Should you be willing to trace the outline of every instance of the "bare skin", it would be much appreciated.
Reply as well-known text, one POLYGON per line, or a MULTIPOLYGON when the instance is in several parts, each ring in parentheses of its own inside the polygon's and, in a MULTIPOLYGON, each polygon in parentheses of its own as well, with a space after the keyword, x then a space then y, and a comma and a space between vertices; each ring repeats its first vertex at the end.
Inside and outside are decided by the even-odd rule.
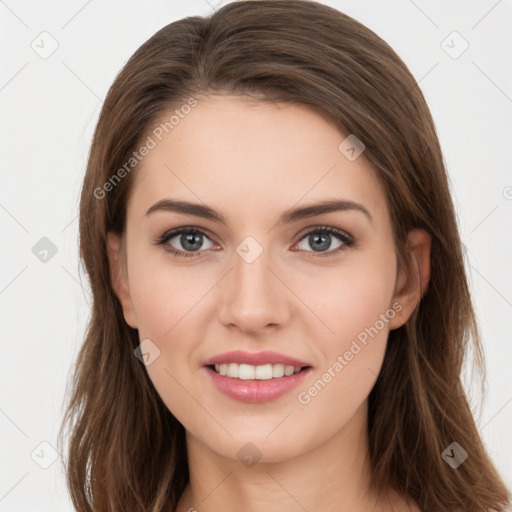
POLYGON ((420 300, 420 281, 425 293, 430 269, 430 235, 417 229, 409 233, 410 250, 418 265, 418 276, 409 279, 397 265, 390 215, 383 190, 363 154, 351 162, 337 147, 347 137, 307 108, 288 104, 256 103, 234 96, 206 96, 141 162, 128 205, 126 237, 109 234, 109 254, 115 292, 120 299, 127 324, 139 330, 140 340, 149 339, 161 352, 146 369, 164 403, 186 429, 190 474, 190 482, 178 503, 177 512, 241 511, 268 512, 287 510, 393 512, 419 511, 419 507, 390 492, 389 499, 378 499, 368 490, 371 478, 367 463, 367 399, 382 366, 389 331, 404 324, 420 300), (254 352, 271 349, 308 362, 314 368, 298 388, 264 403, 247 403, 225 396, 212 384, 203 364, 206 359, 236 349, 254 352), (279 216, 287 210, 337 198, 361 205, 369 215, 355 207, 279 224, 279 216), (170 198, 207 205, 224 216, 226 223, 161 209, 147 215, 147 210, 160 200, 170 198), (173 228, 190 227, 203 231, 196 252, 182 245, 183 238, 176 234, 159 246, 154 241, 173 228), (325 225, 349 233, 352 244, 332 233, 326 235, 324 248, 318 251, 308 233, 325 225), (250 236, 263 251, 249 264, 236 250, 250 236), (249 442, 257 448, 259 462, 248 467, 237 454, 249 442), (372 326, 376 332, 354 355, 345 357, 359 335, 372 326), (320 379, 329 381, 318 393, 307 391, 320 379), (176 257, 164 247, 194 254, 190 257, 176 257), (341 370, 334 367, 339 355, 345 359, 341 370))

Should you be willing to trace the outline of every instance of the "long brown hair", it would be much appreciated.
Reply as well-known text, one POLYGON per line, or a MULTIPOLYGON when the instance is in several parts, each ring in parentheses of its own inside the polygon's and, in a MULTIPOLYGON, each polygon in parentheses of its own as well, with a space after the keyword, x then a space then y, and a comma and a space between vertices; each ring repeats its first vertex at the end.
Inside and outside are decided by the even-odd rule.
POLYGON ((80 203, 80 254, 90 281, 93 303, 86 336, 73 372, 72 391, 59 434, 59 444, 69 440, 66 474, 71 496, 77 511, 173 511, 189 479, 184 429, 164 405, 134 351, 140 342, 137 331, 126 324, 119 301, 112 290, 106 247, 108 231, 125 232, 126 202, 137 167, 125 166, 163 114, 186 104, 187 100, 212 93, 227 93, 308 106, 345 133, 355 134, 365 145, 365 154, 384 188, 390 210, 399 261, 406 263, 405 242, 408 231, 419 227, 432 235, 431 273, 428 291, 405 326, 390 332, 383 368, 369 397, 369 458, 373 474, 372 485, 377 492, 393 489, 415 500, 423 511, 503 511, 510 503, 509 493, 484 448, 461 381, 462 366, 471 347, 478 368, 484 376, 483 357, 465 271, 464 260, 444 163, 433 120, 421 91, 410 71, 389 45, 370 30, 344 13, 311 0, 255 0, 230 3, 207 17, 188 17, 165 26, 144 43, 126 63, 107 94, 92 142, 80 203), (456 470, 441 455, 454 441, 470 454, 456 470))

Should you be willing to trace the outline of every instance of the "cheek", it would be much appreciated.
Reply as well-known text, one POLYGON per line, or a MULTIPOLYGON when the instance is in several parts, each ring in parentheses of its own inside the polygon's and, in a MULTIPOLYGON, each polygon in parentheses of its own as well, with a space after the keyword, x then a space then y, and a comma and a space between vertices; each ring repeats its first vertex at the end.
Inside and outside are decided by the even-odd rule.
MULTIPOLYGON (((326 349, 325 353, 331 357, 334 351, 347 350, 353 340, 361 334, 360 339, 364 339, 364 333, 376 324, 379 331, 383 331, 385 340, 390 321, 386 318, 384 327, 380 319, 391 307, 396 275, 395 255, 392 248, 381 249, 377 254, 370 253, 342 261, 339 265, 299 272, 295 268, 295 275, 301 275, 300 279, 289 274, 287 281, 293 283, 293 290, 317 317, 321 322, 319 331, 309 333, 312 339, 318 339, 319 333, 325 341, 323 345, 326 349)), ((307 324, 313 325, 314 321, 307 324)))
POLYGON ((203 337, 197 326, 201 325, 202 311, 207 303, 208 291, 211 290, 212 277, 204 272, 186 271, 173 265, 164 258, 143 254, 138 254, 134 251, 129 269, 130 292, 137 319, 140 340, 150 339, 158 355, 146 369, 157 392, 173 415, 193 433, 209 426, 200 404, 192 399, 191 368, 197 364, 197 350, 201 344, 203 337))
POLYGON ((321 319, 326 327, 321 330, 321 336, 312 330, 309 335, 321 352, 321 366, 299 390, 297 400, 306 413, 306 417, 314 418, 323 414, 326 409, 330 410, 330 419, 325 422, 322 428, 331 433, 348 421, 368 396, 380 371, 386 350, 390 321, 398 310, 391 305, 395 280, 395 260, 393 250, 381 252, 379 257, 362 260, 353 265, 341 268, 328 274, 316 273, 315 290, 304 286, 299 290, 304 300, 321 319))
POLYGON ((130 293, 138 321, 140 336, 158 339, 175 338, 174 332, 180 328, 182 323, 186 323, 188 313, 194 313, 202 298, 211 287, 212 276, 200 270, 192 270, 188 268, 181 268, 170 260, 165 254, 155 254, 154 250, 147 253, 134 253, 131 259, 129 271, 130 293))

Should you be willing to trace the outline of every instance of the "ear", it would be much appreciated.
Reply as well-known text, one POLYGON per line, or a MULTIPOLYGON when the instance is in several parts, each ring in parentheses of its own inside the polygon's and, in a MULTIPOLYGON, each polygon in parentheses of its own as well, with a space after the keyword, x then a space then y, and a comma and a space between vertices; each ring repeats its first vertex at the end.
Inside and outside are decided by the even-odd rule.
POLYGON ((430 262, 431 240, 430 234, 423 230, 416 229, 409 232, 407 243, 407 257, 409 261, 409 270, 403 266, 399 269, 393 301, 401 305, 401 309, 396 308, 397 313, 394 318, 390 320, 390 329, 395 329, 405 324, 427 291, 430 277, 430 262))
POLYGON ((127 270, 125 250, 120 235, 112 232, 107 232, 107 249, 110 269, 111 283, 113 289, 121 304, 125 320, 130 327, 137 329, 138 324, 130 294, 127 270))

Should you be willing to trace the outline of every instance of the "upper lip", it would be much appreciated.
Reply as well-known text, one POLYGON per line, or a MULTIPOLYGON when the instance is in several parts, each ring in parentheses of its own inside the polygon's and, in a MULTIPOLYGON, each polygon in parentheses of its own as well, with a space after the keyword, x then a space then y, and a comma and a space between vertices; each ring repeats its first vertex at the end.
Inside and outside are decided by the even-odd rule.
POLYGON ((286 366, 303 367, 312 365, 308 363, 280 353, 272 351, 248 352, 239 350, 224 353, 209 359, 204 362, 205 366, 228 363, 247 364, 255 366, 270 364, 282 364, 286 366))

